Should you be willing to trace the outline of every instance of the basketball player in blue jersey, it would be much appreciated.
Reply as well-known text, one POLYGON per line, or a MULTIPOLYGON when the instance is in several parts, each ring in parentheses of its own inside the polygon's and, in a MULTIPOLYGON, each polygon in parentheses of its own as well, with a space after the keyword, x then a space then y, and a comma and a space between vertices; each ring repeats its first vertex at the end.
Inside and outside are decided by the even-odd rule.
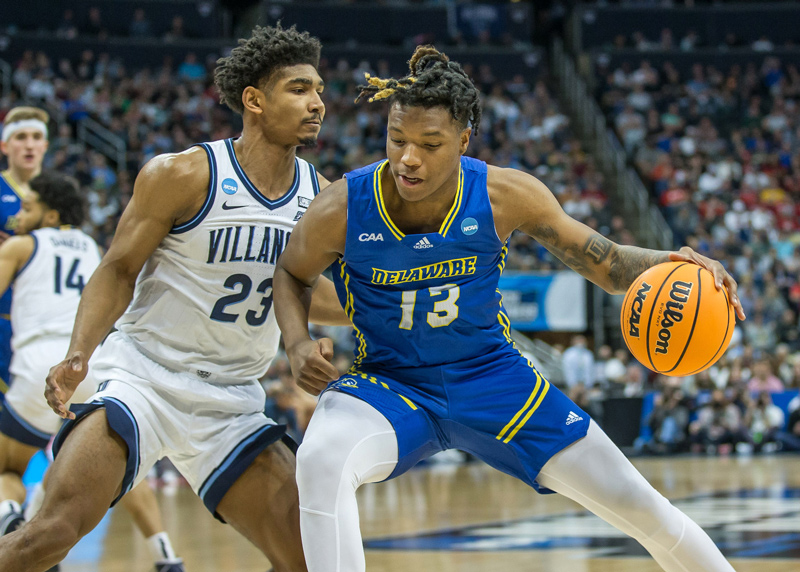
MULTIPOLYGON (((26 106, 11 109, 5 117, 0 142, 0 152, 7 157, 8 168, 0 173, 0 243, 13 234, 16 228, 16 216, 20 209, 21 201, 29 187, 29 181, 41 172, 43 159, 48 147, 48 113, 39 108, 26 106)), ((12 295, 10 288, 0 298, 0 405, 2 403, 10 382, 9 367, 11 360, 11 332, 10 314, 12 295)))
POLYGON ((400 80, 371 78, 361 94, 389 101, 387 160, 357 170, 331 185, 300 221, 275 273, 275 305, 292 369, 298 384, 321 397, 297 455, 302 537, 310 572, 359 572, 365 569, 355 492, 361 484, 393 478, 435 452, 454 447, 466 451, 542 492, 555 491, 568 496, 639 541, 667 572, 719 572, 733 570, 704 531, 651 487, 590 417, 547 381, 514 347, 498 286, 511 233, 518 229, 538 240, 573 269, 611 293, 622 293, 645 268, 669 260, 687 260, 710 269, 719 287, 728 287, 740 318, 744 318, 734 282, 721 265, 685 248, 674 254, 617 245, 566 215, 547 187, 522 171, 498 168, 463 156, 480 118, 479 93, 459 65, 429 46, 419 47, 410 61, 410 75, 400 80), (354 325, 355 359, 351 370, 341 378, 329 361, 331 340, 311 340, 308 333, 308 294, 324 269, 332 265, 339 296, 354 325))
MULTIPOLYGON (((315 143, 325 111, 320 95, 324 85, 318 72, 320 41, 295 29, 258 28, 218 63, 214 77, 223 102, 243 116, 243 132, 239 139, 204 143, 182 153, 163 155, 151 160, 137 176, 133 197, 123 214, 111 247, 84 289, 66 359, 49 370, 46 395, 52 409, 69 420, 54 441, 55 460, 40 512, 20 529, 0 539, 0 559, 4 572, 41 572, 60 560, 78 539, 94 528, 110 505, 140 481, 159 457, 168 456, 214 515, 230 524, 268 556, 276 572, 306 571, 300 539, 295 460, 285 430, 264 415, 265 392, 258 382, 278 350, 279 334, 272 305, 272 274, 294 226, 326 181, 295 154, 298 146, 315 143), (97 349, 92 372, 102 387, 84 406, 65 406, 86 373, 88 360, 97 349), (97 348, 116 320, 117 329, 97 348)), ((310 318, 317 323, 349 323, 329 281, 316 290, 310 318)))

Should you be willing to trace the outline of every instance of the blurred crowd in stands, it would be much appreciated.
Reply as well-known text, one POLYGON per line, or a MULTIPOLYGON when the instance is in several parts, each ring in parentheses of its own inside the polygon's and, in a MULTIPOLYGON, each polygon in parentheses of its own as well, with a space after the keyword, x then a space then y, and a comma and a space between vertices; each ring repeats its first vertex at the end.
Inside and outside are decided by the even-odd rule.
MULTIPOLYGON (((645 55, 612 68, 602 55, 596 69, 596 96, 631 161, 635 165, 674 232, 676 245, 687 244, 704 254, 722 261, 740 282, 739 294, 749 320, 737 326, 731 348, 716 366, 692 378, 654 377, 651 387, 659 391, 649 422, 654 438, 643 447, 662 452, 681 450, 752 451, 784 449, 800 450, 800 399, 778 407, 772 403, 774 393, 800 388, 800 173, 800 72, 795 62, 786 62, 766 53, 760 64, 748 63, 722 70, 699 59, 683 74, 666 58, 661 66, 652 65, 645 55)), ((616 39, 616 47, 633 46, 640 50, 691 50, 703 43, 693 31, 678 39, 666 28, 658 39, 650 40, 638 32, 616 39)), ((637 374, 626 374, 621 382, 626 395, 638 392, 637 374)), ((767 38, 761 38, 748 47, 755 52, 769 52, 773 47, 767 38)), ((741 42, 728 34, 724 48, 741 46, 741 42)))

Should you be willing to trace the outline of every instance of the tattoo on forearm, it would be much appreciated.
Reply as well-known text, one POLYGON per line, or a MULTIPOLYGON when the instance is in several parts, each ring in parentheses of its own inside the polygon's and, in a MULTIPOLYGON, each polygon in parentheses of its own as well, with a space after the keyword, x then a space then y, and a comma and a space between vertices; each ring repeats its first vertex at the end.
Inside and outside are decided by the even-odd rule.
POLYGON ((669 261, 669 256, 667 252, 650 250, 632 246, 617 246, 611 255, 609 277, 614 288, 619 291, 626 291, 629 287, 640 274, 654 265, 669 261))
POLYGON ((669 260, 667 252, 650 250, 632 246, 620 246, 598 234, 592 234, 586 241, 582 248, 577 244, 564 244, 556 230, 545 224, 541 224, 533 229, 532 235, 568 266, 585 277, 602 285, 607 283, 612 290, 624 292, 642 272, 655 265, 669 260), (600 271, 601 264, 604 269, 600 271))
POLYGON ((611 241, 599 235, 592 235, 586 242, 582 251, 596 264, 600 264, 605 260, 612 248, 613 244, 611 241))

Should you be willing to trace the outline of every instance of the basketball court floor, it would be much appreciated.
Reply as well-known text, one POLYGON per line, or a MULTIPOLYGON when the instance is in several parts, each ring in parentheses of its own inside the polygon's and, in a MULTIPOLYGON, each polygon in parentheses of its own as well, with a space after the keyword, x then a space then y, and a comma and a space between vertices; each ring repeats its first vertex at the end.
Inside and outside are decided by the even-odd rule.
MULTIPOLYGON (((391 482, 361 487, 359 499, 369 572, 492 572, 512 570, 531 572, 657 572, 661 570, 637 544, 569 500, 556 495, 539 495, 519 482, 479 463, 424 465, 391 482)), ((800 570, 800 455, 775 455, 755 457, 691 457, 634 459, 634 464, 658 489, 707 530, 739 572, 780 572, 800 570)), ((170 491, 157 491, 172 542, 185 560, 187 572, 263 572, 270 567, 266 559, 228 527, 215 521, 185 485, 170 491)), ((62 566, 62 572, 145 572, 152 569, 143 540, 123 510, 111 511, 98 528, 76 546, 62 566)))

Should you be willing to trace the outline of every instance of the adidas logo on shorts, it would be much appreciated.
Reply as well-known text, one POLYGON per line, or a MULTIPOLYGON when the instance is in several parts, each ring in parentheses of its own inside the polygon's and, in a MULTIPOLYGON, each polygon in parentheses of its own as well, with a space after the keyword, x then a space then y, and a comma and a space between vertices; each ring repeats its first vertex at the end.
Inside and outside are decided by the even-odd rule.
POLYGON ((570 412, 566 421, 566 425, 569 425, 575 422, 583 420, 583 418, 575 413, 571 411, 570 412))
POLYGON ((428 237, 423 237, 421 240, 416 243, 413 247, 415 249, 423 249, 432 248, 434 245, 426 238, 428 237))

